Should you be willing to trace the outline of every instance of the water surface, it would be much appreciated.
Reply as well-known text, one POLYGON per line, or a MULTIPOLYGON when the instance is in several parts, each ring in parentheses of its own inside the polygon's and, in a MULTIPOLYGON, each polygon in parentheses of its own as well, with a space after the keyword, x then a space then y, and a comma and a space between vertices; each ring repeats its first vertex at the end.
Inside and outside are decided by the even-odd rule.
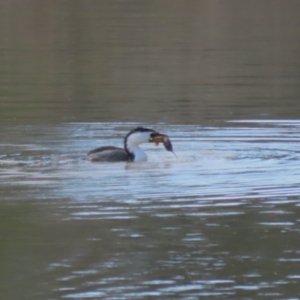
POLYGON ((297 296, 299 283, 299 193, 299 121, 237 121, 233 120, 226 123, 224 127, 185 126, 160 124, 154 128, 171 136, 178 159, 161 146, 145 145, 148 156, 148 162, 136 164, 132 163, 93 163, 81 159, 90 148, 107 144, 119 145, 128 129, 141 124, 93 123, 67 123, 45 128, 39 126, 21 127, 17 126, 9 128, 13 134, 9 138, 1 137, 1 157, 0 161, 2 212, 1 226, 6 245, 2 250, 4 259, 1 265, 10 284, 2 287, 8 295, 19 295, 11 290, 21 284, 28 297, 83 299, 128 299, 176 297, 196 299, 201 296, 210 298, 253 297, 269 299, 297 296), (23 131, 26 138, 20 140, 23 131))
POLYGON ((197 1, 83 1, 79 0, 27 1, 1 0, 0 5, 0 288, 2 299, 189 299, 298 299, 300 295, 300 241, 299 237, 300 203, 299 172, 300 110, 299 68, 300 64, 300 0, 272 1, 211 0, 197 1), (170 135, 178 159, 161 146, 143 145, 148 155, 148 162, 139 164, 106 164, 92 163, 83 159, 88 151, 98 146, 109 145, 121 146, 124 135, 136 126, 149 127, 170 135))

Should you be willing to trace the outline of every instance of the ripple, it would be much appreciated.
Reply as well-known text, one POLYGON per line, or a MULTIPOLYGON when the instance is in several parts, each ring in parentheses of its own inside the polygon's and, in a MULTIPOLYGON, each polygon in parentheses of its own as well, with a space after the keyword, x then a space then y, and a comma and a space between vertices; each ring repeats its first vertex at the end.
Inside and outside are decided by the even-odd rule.
POLYGON ((105 293, 99 291, 95 291, 93 292, 88 292, 76 293, 63 296, 61 297, 63 298, 80 299, 92 298, 96 298, 101 297, 105 295, 105 293))

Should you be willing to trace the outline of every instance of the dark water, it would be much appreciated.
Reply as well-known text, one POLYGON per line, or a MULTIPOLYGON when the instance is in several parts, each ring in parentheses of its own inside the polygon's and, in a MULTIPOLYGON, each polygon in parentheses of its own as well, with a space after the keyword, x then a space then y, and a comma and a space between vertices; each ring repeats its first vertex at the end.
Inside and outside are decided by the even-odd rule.
POLYGON ((0 3, 0 288, 2 299, 266 299, 298 299, 300 295, 300 145, 299 69, 300 63, 300 2, 294 1, 47 1, 14 2, 5 0, 0 3), (86 152, 97 146, 108 145, 121 146, 124 135, 133 128, 142 125, 170 135, 177 158, 161 146, 143 145, 149 162, 136 164, 96 164, 82 159, 86 152))

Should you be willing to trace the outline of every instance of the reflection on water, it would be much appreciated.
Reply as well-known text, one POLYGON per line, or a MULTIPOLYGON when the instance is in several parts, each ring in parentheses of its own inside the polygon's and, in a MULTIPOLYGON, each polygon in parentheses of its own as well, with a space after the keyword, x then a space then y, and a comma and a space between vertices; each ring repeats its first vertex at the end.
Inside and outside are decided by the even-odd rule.
POLYGON ((43 3, 39 0, 31 0, 30 5, 25 1, 0 0, 0 56, 1 84, 0 119, 16 122, 51 121, 55 120, 109 122, 122 121, 145 122, 166 122, 172 124, 215 124, 231 118, 298 118, 299 104, 300 25, 299 18, 300 2, 296 0, 274 1, 253 0, 248 2, 221 0, 207 0, 190 2, 174 0, 172 4, 142 1, 94 1, 87 3, 76 0, 54 0, 43 3))
POLYGON ((73 123, 50 126, 10 126, 11 136, 1 136, 0 181, 1 212, 1 235, 6 237, 1 248, 3 260, 0 264, 1 271, 6 273, 11 285, 3 286, 4 295, 21 296, 14 288, 20 284, 27 295, 39 298, 95 299, 103 297, 109 299, 131 299, 171 297, 177 296, 189 299, 200 297, 221 298, 257 298, 271 299, 298 295, 300 251, 299 226, 300 205, 299 198, 299 121, 244 121, 229 121, 224 127, 161 125, 154 128, 171 136, 178 160, 161 146, 144 145, 150 160, 146 163, 133 164, 119 163, 92 163, 81 158, 93 147, 108 144, 120 146, 127 131, 140 124, 96 123, 73 123))

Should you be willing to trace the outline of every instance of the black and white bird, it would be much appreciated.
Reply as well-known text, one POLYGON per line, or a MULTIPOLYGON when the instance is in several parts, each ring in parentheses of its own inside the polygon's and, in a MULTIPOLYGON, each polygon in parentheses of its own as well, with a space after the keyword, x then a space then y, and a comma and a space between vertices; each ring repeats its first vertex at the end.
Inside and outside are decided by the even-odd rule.
POLYGON ((113 146, 105 146, 94 149, 88 152, 87 159, 91 161, 106 162, 133 162, 146 161, 147 157, 146 153, 139 147, 140 144, 149 142, 158 145, 160 142, 164 144, 166 150, 173 152, 171 141, 167 135, 161 134, 156 131, 155 130, 141 127, 138 127, 127 134, 124 139, 124 148, 121 148, 113 146))

